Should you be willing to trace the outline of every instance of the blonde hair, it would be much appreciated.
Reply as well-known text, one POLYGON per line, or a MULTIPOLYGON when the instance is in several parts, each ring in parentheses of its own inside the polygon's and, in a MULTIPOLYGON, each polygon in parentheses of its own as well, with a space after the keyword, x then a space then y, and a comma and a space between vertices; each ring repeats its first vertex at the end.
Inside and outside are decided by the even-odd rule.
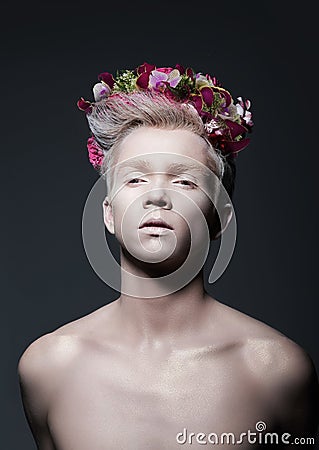
MULTIPOLYGON (((87 115, 87 118, 91 132, 102 149, 105 155, 99 170, 100 175, 104 177, 109 169, 113 166, 119 150, 119 146, 125 137, 135 129, 142 126, 166 129, 185 129, 191 131, 201 137, 207 142, 208 156, 207 160, 208 166, 221 180, 225 172, 226 158, 210 144, 203 122, 194 107, 188 104, 175 101, 167 97, 163 94, 150 91, 142 91, 127 94, 122 92, 95 103, 91 113, 87 115)), ((111 181, 107 175, 107 186, 109 191, 111 181)))

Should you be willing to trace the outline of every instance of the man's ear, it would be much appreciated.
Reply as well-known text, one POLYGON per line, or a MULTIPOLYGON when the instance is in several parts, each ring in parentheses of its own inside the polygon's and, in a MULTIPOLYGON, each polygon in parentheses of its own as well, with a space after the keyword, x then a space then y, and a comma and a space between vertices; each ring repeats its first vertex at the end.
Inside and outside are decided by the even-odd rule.
POLYGON ((103 214, 104 222, 108 230, 111 234, 114 234, 114 220, 113 216, 112 205, 110 204, 108 196, 107 195, 103 201, 103 214))
MULTIPOLYGON (((219 226, 219 231, 213 236, 212 240, 218 239, 226 229, 233 216, 233 209, 232 204, 228 203, 226 203, 223 208, 219 222, 220 222, 221 226, 220 228, 219 226)), ((217 212, 216 210, 216 214, 217 216, 217 212)))

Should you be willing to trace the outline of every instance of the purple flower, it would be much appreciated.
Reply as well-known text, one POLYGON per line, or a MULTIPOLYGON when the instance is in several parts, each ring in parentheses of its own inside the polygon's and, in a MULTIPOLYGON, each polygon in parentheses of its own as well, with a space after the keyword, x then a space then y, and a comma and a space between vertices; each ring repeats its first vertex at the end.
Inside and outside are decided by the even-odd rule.
POLYGON ((177 88, 176 87, 181 79, 180 73, 178 69, 164 68, 154 69, 150 74, 149 81, 149 86, 155 90, 161 91, 165 90, 166 86, 168 85, 173 88, 177 88))

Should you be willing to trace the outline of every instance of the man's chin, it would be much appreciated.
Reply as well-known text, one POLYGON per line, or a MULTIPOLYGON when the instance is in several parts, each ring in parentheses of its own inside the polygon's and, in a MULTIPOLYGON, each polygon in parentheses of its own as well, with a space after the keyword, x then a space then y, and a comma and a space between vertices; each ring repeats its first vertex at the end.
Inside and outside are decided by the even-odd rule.
POLYGON ((174 272, 182 266, 187 257, 187 254, 181 255, 172 254, 165 258, 165 256, 159 254, 159 252, 152 254, 144 252, 134 252, 134 256, 126 249, 122 249, 123 257, 128 260, 129 264, 133 266, 135 270, 143 272, 147 276, 158 277, 162 277, 170 274, 174 272))

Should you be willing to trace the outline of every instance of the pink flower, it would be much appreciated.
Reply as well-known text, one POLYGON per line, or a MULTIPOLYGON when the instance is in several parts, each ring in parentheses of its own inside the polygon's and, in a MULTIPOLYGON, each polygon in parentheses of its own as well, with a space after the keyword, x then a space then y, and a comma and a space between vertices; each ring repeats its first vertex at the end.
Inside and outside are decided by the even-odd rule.
POLYGON ((94 137, 92 135, 87 141, 87 147, 89 155, 89 160, 95 169, 97 169, 101 166, 103 159, 104 155, 103 151, 96 141, 94 137))
POLYGON ((172 72, 173 69, 169 67, 165 68, 167 67, 162 67, 164 68, 158 68, 156 69, 157 71, 162 72, 168 74, 171 72, 172 72))
POLYGON ((241 98, 243 97, 238 97, 239 103, 236 104, 237 112, 241 118, 244 123, 250 128, 253 126, 252 115, 253 114, 249 111, 251 104, 251 103, 248 99, 245 101, 241 98))

